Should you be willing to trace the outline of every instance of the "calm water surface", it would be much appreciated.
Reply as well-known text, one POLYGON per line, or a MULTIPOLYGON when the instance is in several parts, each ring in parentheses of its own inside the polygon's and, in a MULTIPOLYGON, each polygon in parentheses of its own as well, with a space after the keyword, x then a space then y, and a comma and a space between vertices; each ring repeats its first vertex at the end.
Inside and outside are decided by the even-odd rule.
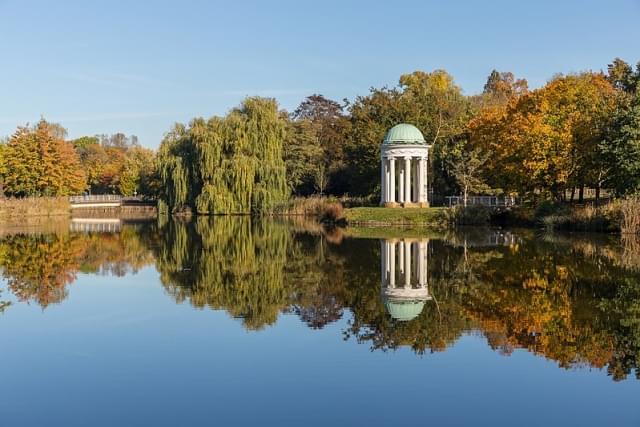
POLYGON ((82 222, 51 224, 42 229, 0 231, 0 345, 0 424, 9 426, 168 425, 541 425, 640 425, 640 245, 637 241, 579 236, 541 235, 528 231, 471 230, 441 235, 413 230, 351 230, 326 232, 316 225, 252 221, 247 218, 202 218, 191 222, 86 224, 82 222))

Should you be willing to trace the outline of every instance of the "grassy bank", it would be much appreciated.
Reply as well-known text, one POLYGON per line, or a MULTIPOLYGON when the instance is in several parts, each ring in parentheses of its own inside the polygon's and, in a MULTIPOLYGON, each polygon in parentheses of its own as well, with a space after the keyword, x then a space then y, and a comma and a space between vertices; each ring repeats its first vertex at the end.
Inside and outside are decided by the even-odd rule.
POLYGON ((358 207, 354 208, 349 208, 344 210, 344 217, 348 225, 361 226, 383 226, 392 225, 411 226, 434 227, 441 227, 446 223, 445 212, 446 208, 408 208, 404 209, 396 208, 372 207, 358 207))
POLYGON ((13 221, 28 218, 66 217, 70 216, 71 209, 70 204, 67 198, 31 197, 27 198, 12 198, 0 200, 0 220, 5 221, 13 221))

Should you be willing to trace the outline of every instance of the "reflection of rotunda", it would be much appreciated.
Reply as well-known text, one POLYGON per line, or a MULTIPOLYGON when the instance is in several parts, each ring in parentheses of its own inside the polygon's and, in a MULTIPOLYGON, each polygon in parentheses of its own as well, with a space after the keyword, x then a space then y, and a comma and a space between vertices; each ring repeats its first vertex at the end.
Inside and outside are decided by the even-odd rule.
POLYGON ((408 321, 414 319, 422 312, 425 302, 433 298, 429 293, 427 281, 428 239, 389 239, 381 241, 381 293, 388 313, 395 319, 401 321, 408 321))

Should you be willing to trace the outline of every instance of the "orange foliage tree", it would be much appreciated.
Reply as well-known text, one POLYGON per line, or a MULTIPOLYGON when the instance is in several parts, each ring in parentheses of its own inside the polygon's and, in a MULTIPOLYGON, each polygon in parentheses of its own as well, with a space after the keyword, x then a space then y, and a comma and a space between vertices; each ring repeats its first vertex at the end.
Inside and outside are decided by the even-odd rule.
POLYGON ((78 156, 73 146, 62 139, 57 131, 58 127, 42 120, 33 127, 20 127, 10 139, 3 151, 4 157, 4 173, 3 180, 5 194, 17 196, 64 196, 78 193, 84 190, 86 186, 86 178, 80 164, 78 156))

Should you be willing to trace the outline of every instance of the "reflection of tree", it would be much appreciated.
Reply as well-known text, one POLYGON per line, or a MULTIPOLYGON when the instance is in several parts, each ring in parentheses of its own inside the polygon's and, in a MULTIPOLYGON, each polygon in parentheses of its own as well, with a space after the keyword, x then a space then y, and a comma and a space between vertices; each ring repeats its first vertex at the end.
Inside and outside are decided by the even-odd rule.
POLYGON ((460 288, 464 303, 465 316, 474 321, 487 337, 490 345, 508 354, 515 348, 523 348, 557 361, 562 368, 585 365, 601 368, 606 366, 615 379, 622 379, 638 366, 640 351, 640 275, 620 267, 623 263, 605 248, 591 249, 586 256, 584 241, 547 242, 532 239, 499 251, 494 256, 486 257, 486 250, 474 250, 465 262, 466 268, 476 272, 477 279, 460 288))
POLYGON ((81 264, 80 269, 82 273, 100 273, 121 277, 127 274, 136 273, 142 268, 155 262, 147 240, 155 236, 149 224, 142 224, 137 226, 133 225, 123 227, 119 233, 92 234, 83 236, 85 240, 85 250, 80 260, 81 264))
POLYGON ((79 259, 84 249, 84 243, 80 237, 68 235, 42 235, 30 236, 20 235, 7 237, 1 242, 4 247, 3 274, 7 279, 8 287, 16 296, 18 300, 25 301, 33 300, 43 307, 62 301, 67 295, 66 286, 74 281, 80 265, 79 259))
POLYGON ((294 242, 291 246, 286 272, 287 282, 294 284, 293 290, 291 311, 298 315, 303 322, 313 329, 319 329, 342 318, 345 305, 344 301, 345 287, 345 270, 347 259, 339 253, 339 248, 328 241, 335 241, 333 232, 328 240, 321 229, 314 234, 308 233, 298 233, 294 242))
POLYGON ((7 280, 9 290, 21 301, 34 301, 44 308, 53 303, 58 303, 65 299, 67 294, 66 286, 74 282, 78 272, 99 272, 113 274, 123 274, 129 271, 134 271, 152 262, 151 253, 140 240, 140 231, 133 227, 125 227, 121 234, 79 234, 75 233, 27 234, 9 235, 0 240, 0 265, 3 275, 7 280))
MULTIPOLYGON (((0 300, 0 314, 4 313, 4 311, 12 304, 8 301, 0 300)), ((0 292, 0 296, 2 294, 1 290, 0 292)))
POLYGON ((285 311, 288 305, 289 290, 285 284, 284 275, 287 248, 290 240, 290 232, 283 225, 268 221, 254 222, 248 217, 199 217, 195 222, 168 222, 161 230, 161 243, 158 249, 158 268, 161 273, 161 281, 178 302, 188 299, 195 307, 208 306, 215 309, 225 309, 234 317, 243 318, 246 326, 251 329, 257 329, 275 322, 279 312, 285 311))

